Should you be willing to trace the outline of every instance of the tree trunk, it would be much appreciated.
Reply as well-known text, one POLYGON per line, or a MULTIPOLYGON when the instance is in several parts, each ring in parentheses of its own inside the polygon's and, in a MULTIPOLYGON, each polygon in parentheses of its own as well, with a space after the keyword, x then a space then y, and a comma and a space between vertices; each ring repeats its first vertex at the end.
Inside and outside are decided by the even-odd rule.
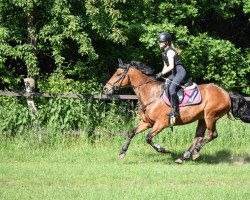
MULTIPOLYGON (((34 100, 33 93, 36 92, 36 80, 34 74, 30 74, 32 70, 27 69, 28 73, 28 77, 24 79, 25 86, 26 88, 26 92, 32 94, 28 97, 27 98, 27 102, 31 116, 34 120, 35 129, 36 129, 38 135, 38 139, 39 141, 41 140, 40 125, 38 117, 38 111, 34 102, 34 100)), ((37 39, 36 35, 35 34, 34 15, 35 11, 33 7, 33 9, 27 13, 27 30, 28 36, 27 34, 28 44, 29 44, 33 46, 33 51, 36 51, 37 39)), ((35 52, 30 52, 35 54, 37 53, 35 52)))

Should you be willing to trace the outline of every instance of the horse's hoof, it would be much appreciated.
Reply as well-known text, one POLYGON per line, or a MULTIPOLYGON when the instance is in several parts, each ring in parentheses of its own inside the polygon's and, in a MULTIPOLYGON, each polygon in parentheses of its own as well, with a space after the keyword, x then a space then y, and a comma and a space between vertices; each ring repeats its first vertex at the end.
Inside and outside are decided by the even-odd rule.
POLYGON ((170 153, 172 152, 168 149, 164 148, 162 148, 161 152, 164 153, 170 153))
POLYGON ((198 153, 193 155, 192 154, 192 159, 195 160, 197 160, 200 156, 200 154, 198 153))
POLYGON ((119 159, 123 159, 124 158, 126 154, 124 153, 125 154, 120 154, 119 157, 119 159))
POLYGON ((183 164, 184 162, 184 160, 180 159, 178 159, 174 162, 178 164, 183 164))

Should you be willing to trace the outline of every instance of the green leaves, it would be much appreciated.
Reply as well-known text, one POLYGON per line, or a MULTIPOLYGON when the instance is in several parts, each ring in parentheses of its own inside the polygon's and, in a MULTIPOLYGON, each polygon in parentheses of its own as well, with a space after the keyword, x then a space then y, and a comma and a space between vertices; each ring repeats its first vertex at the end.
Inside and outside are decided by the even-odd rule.
POLYGON ((250 2, 247 0, 242 0, 243 6, 243 11, 247 14, 249 14, 250 12, 250 2))
POLYGON ((246 79, 247 74, 250 72, 248 67, 246 65, 247 60, 241 56, 240 50, 236 48, 233 44, 228 41, 210 38, 207 34, 202 34, 198 36, 190 38, 190 42, 188 46, 182 53, 183 60, 188 64, 186 65, 187 69, 192 75, 198 79, 203 79, 209 82, 213 82, 229 90, 238 90, 238 87, 246 88, 249 87, 249 80, 246 79))
MULTIPOLYGON (((1 81, 10 89, 14 84, 18 89, 17 79, 28 74, 37 75, 44 79, 54 76, 53 72, 61 71, 64 76, 62 80, 71 85, 68 89, 75 87, 75 82, 80 83, 81 90, 88 91, 95 90, 86 85, 92 85, 99 91, 99 86, 103 83, 115 67, 117 58, 121 57, 128 61, 133 60, 140 60, 156 68, 161 68, 162 62, 160 56, 161 51, 156 41, 156 36, 163 31, 171 32, 176 48, 180 49, 182 59, 190 74, 199 82, 214 82, 228 89, 234 90, 236 85, 241 85, 239 91, 249 94, 249 60, 247 50, 248 46, 243 42, 248 40, 247 22, 250 5, 247 0, 214 1, 212 5, 208 0, 199 1, 195 0, 188 1, 180 0, 161 1, 141 0, 135 1, 127 0, 8 0, 2 0, 0 4, 0 63, 2 74, 1 81), (237 32, 242 23, 242 29, 237 32), (84 70, 86 68, 92 70, 84 70)), ((40 88, 52 88, 42 79, 40 88)))
POLYGON ((173 23, 177 24, 182 23, 189 19, 192 19, 198 16, 198 9, 196 5, 196 1, 193 1, 186 3, 186 1, 180 0, 176 1, 172 1, 162 2, 159 7, 159 14, 161 18, 166 18, 173 23))
POLYGON ((91 41, 99 38, 109 40, 115 43, 125 43, 127 39, 124 35, 120 27, 122 23, 121 18, 121 14, 119 10, 115 8, 116 4, 124 2, 122 1, 87 1, 84 3, 80 0, 76 1, 64 0, 47 1, 41 0, 32 1, 16 0, 7 0, 0 3, 0 8, 1 12, 0 17, 0 41, 1 45, 0 50, 0 62, 4 63, 9 55, 13 60, 21 59, 26 65, 28 73, 32 75, 38 75, 39 70, 38 53, 46 53, 53 58, 56 67, 61 67, 65 65, 67 55, 64 55, 64 52, 67 47, 66 41, 70 41, 77 44, 78 52, 81 56, 87 56, 88 60, 96 60, 98 57, 91 41), (92 29, 96 32, 94 37, 90 38, 90 34, 93 34, 92 29), (91 24, 91 30, 89 26, 91 24))
POLYGON ((124 3, 126 1, 116 0, 86 0, 85 2, 86 14, 88 16, 92 29, 96 31, 102 37, 108 39, 117 43, 121 43, 124 44, 127 40, 126 36, 123 35, 123 31, 122 26, 124 23, 121 12, 117 9, 116 10, 116 5, 124 3))

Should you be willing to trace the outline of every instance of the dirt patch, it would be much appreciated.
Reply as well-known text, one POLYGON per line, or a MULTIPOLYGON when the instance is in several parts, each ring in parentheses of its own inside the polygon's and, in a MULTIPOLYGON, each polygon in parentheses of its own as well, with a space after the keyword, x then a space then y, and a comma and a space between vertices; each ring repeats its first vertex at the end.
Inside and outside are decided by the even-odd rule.
POLYGON ((230 162, 232 165, 241 166, 245 164, 250 163, 250 157, 248 156, 244 157, 232 157, 230 158, 230 162))

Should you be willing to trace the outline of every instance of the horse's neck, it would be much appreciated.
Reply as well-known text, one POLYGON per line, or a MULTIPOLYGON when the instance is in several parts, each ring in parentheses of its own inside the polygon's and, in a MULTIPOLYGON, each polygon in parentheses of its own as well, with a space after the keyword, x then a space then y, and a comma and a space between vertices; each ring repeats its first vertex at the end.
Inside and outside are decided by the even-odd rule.
POLYGON ((149 102, 159 97, 161 93, 163 86, 162 88, 162 84, 154 80, 150 77, 135 69, 133 69, 133 73, 130 73, 130 81, 136 95, 141 104, 144 106, 149 102))

